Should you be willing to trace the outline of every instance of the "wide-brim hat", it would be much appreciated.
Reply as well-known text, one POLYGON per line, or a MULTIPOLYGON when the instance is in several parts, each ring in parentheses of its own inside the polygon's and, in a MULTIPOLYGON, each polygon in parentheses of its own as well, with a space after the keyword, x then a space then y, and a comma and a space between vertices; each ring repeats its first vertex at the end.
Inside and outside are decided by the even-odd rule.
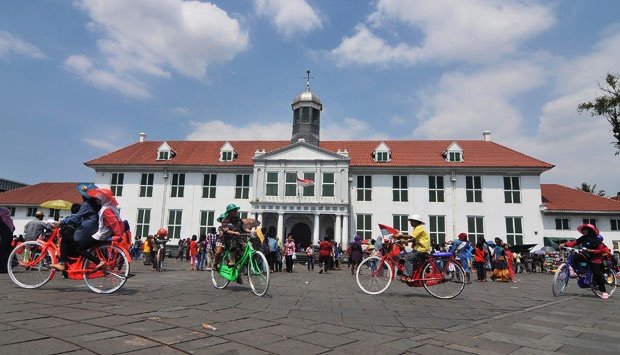
POLYGON ((420 222, 421 224, 425 224, 425 222, 423 221, 421 216, 417 214, 410 214, 407 219, 410 220, 414 220, 420 222))
POLYGON ((227 215, 226 213, 222 213, 217 219, 218 220, 216 221, 221 223, 226 217, 227 219, 227 215))
POLYGON ((112 191, 108 189, 99 188, 95 188, 95 189, 88 190, 87 194, 88 194, 89 197, 98 199, 103 203, 101 204, 109 203, 114 204, 112 205, 117 206, 118 204, 117 200, 116 200, 112 191))
POLYGON ((577 230, 581 233, 584 228, 587 228, 592 230, 597 235, 599 235, 599 231, 598 228, 591 224, 583 224, 578 227, 577 226, 577 230))
POLYGON ((240 208, 240 207, 232 203, 228 205, 227 205, 225 213, 227 216, 231 211, 236 210, 238 211, 240 208))
POLYGON ((76 186, 77 189, 80 194, 84 197, 89 198, 88 191, 94 189, 98 188, 95 184, 91 183, 78 183, 76 186))

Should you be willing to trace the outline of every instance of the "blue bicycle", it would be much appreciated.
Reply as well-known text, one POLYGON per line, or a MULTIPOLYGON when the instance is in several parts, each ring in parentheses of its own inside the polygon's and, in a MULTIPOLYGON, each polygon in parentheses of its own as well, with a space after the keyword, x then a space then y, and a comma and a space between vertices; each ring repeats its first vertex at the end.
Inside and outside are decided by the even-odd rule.
MULTIPOLYGON (((577 283, 580 288, 590 288, 596 296, 601 297, 601 293, 596 282, 593 278, 593 275, 588 262, 578 262, 573 260, 574 254, 582 250, 569 247, 564 247, 568 252, 568 257, 566 262, 559 265, 554 276, 553 283, 553 294, 557 297, 564 293, 571 276, 577 278, 577 283)), ((604 260, 603 269, 603 275, 606 285, 606 289, 609 296, 612 296, 616 288, 616 276, 609 264, 609 260, 604 260)))

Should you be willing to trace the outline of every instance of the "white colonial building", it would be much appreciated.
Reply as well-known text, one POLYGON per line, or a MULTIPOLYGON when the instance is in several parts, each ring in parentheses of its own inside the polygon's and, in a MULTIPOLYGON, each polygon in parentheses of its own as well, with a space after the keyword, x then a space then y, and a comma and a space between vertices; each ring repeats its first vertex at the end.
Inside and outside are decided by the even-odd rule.
MULTIPOLYGON (((480 140, 447 140, 321 141, 319 135, 322 104, 318 96, 308 89, 293 100, 292 140, 265 141, 148 141, 143 133, 137 143, 84 163, 95 171, 94 181, 98 186, 110 188, 117 196, 124 218, 130 222, 135 234, 144 236, 161 227, 167 228, 174 239, 204 232, 217 224, 216 219, 230 202, 239 205, 243 216, 257 218, 265 227, 276 226, 280 238, 291 232, 302 247, 330 235, 345 248, 356 233, 366 239, 379 234, 378 223, 391 225, 400 230, 408 230, 406 215, 413 213, 422 215, 432 239, 438 243, 454 238, 459 232, 467 232, 471 239, 500 237, 511 244, 542 244, 545 237, 573 237, 577 235, 574 228, 585 220, 596 222, 607 239, 620 240, 620 205, 617 201, 591 195, 595 199, 569 211, 562 209, 566 193, 557 193, 556 185, 547 186, 548 198, 541 194, 540 175, 554 166, 491 141, 490 132, 485 132, 480 140), (596 204, 610 204, 597 209, 596 204)), ((0 204, 26 209, 29 202, 15 200, 19 190, 0 194, 0 204)))

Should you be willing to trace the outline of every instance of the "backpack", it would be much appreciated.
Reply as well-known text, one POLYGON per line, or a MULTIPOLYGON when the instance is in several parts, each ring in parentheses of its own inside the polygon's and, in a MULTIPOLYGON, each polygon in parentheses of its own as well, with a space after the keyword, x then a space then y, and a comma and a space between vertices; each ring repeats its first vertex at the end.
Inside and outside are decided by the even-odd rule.
POLYGON ((277 252, 279 248, 277 240, 274 238, 270 238, 268 239, 269 251, 272 252, 277 252))

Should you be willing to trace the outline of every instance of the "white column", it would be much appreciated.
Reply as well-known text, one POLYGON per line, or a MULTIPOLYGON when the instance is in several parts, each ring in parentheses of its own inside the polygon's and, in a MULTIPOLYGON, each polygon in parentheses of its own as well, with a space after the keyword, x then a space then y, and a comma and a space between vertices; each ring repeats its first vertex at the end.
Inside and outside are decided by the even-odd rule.
POLYGON ((257 213, 257 220, 261 223, 261 227, 265 227, 265 225, 263 223, 263 214, 261 213, 257 213))
POLYGON ((284 220, 283 215, 284 215, 281 211, 279 214, 278 212, 277 231, 277 239, 283 241, 283 234, 284 220))
POLYGON ((346 214, 342 216, 342 249, 345 250, 349 247, 348 246, 350 240, 349 229, 349 225, 348 214, 347 216, 346 214))
POLYGON ((320 224, 319 226, 320 220, 320 216, 317 212, 314 216, 314 221, 313 240, 313 245, 317 245, 319 244, 320 228, 320 224))
POLYGON ((340 244, 342 241, 342 236, 341 221, 342 223, 341 217, 343 216, 339 215, 336 215, 335 230, 334 234, 335 234, 334 238, 336 243, 340 244))

